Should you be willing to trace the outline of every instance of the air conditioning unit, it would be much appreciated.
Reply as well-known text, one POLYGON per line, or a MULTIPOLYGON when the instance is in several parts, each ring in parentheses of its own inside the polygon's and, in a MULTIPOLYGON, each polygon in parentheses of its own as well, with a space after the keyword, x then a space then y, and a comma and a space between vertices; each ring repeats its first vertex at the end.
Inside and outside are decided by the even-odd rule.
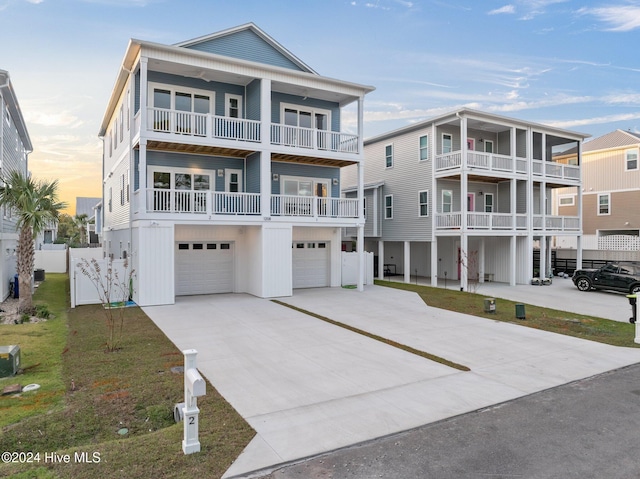
POLYGON ((8 346, 0 346, 0 377, 7 377, 16 375, 20 367, 20 347, 16 345, 12 345, 8 346))

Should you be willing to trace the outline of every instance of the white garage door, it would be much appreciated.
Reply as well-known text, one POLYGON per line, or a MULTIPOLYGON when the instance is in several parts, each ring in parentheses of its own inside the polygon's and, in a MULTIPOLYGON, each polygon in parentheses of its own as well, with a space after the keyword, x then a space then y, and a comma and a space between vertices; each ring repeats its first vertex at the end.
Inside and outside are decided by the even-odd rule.
POLYGON ((300 288, 323 287, 329 286, 329 269, 330 250, 328 242, 293 242, 293 288, 300 288))
POLYGON ((233 292, 234 273, 234 245, 230 242, 177 242, 176 247, 176 295, 188 295, 222 293, 233 292))

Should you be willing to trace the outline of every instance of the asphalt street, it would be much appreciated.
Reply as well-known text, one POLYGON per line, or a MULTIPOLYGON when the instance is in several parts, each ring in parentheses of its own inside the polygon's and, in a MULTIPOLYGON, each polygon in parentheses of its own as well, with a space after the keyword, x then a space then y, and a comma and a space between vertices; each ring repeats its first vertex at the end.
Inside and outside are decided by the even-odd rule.
POLYGON ((501 478, 622 479, 640 478, 640 364, 578 381, 484 409, 420 427, 416 429, 340 450, 274 471, 264 479, 369 479, 373 478, 408 479, 412 478, 439 479, 501 478))

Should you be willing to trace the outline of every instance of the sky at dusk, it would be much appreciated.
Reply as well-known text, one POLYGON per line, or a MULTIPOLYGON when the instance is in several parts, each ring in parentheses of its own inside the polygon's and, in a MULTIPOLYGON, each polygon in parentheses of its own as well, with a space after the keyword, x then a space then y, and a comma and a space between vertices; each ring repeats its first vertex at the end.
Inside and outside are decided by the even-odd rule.
MULTIPOLYGON (((369 0, 0 0, 0 68, 9 72, 35 150, 29 157, 31 172, 38 178, 59 178, 62 199, 68 202, 73 215, 76 196, 101 196, 101 142, 97 133, 120 65, 130 38, 173 44, 246 23, 254 23, 317 72, 325 76, 377 87, 365 100, 365 138, 465 106, 471 108, 600 136, 618 128, 640 133, 640 0, 573 1, 569 0, 369 0)), ((355 129, 355 119, 345 112, 343 130, 355 129)))

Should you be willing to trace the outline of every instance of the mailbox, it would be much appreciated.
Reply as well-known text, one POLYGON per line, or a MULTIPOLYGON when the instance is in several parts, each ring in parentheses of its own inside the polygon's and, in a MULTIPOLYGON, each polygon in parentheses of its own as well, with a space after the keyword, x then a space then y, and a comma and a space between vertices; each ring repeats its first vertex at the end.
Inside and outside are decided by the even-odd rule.
POLYGON ((186 376, 186 383, 190 393, 192 397, 200 397, 206 395, 206 384, 204 380, 200 374, 195 368, 191 368, 185 372, 186 376))
POLYGON ((197 406, 197 398, 206 395, 206 385, 204 380, 196 368, 196 361, 197 351, 193 349, 183 350, 184 360, 184 396, 185 400, 183 404, 182 410, 184 421, 182 447, 184 454, 192 454, 200 451, 200 444, 198 436, 199 423, 198 418, 199 414, 199 410, 197 406))

